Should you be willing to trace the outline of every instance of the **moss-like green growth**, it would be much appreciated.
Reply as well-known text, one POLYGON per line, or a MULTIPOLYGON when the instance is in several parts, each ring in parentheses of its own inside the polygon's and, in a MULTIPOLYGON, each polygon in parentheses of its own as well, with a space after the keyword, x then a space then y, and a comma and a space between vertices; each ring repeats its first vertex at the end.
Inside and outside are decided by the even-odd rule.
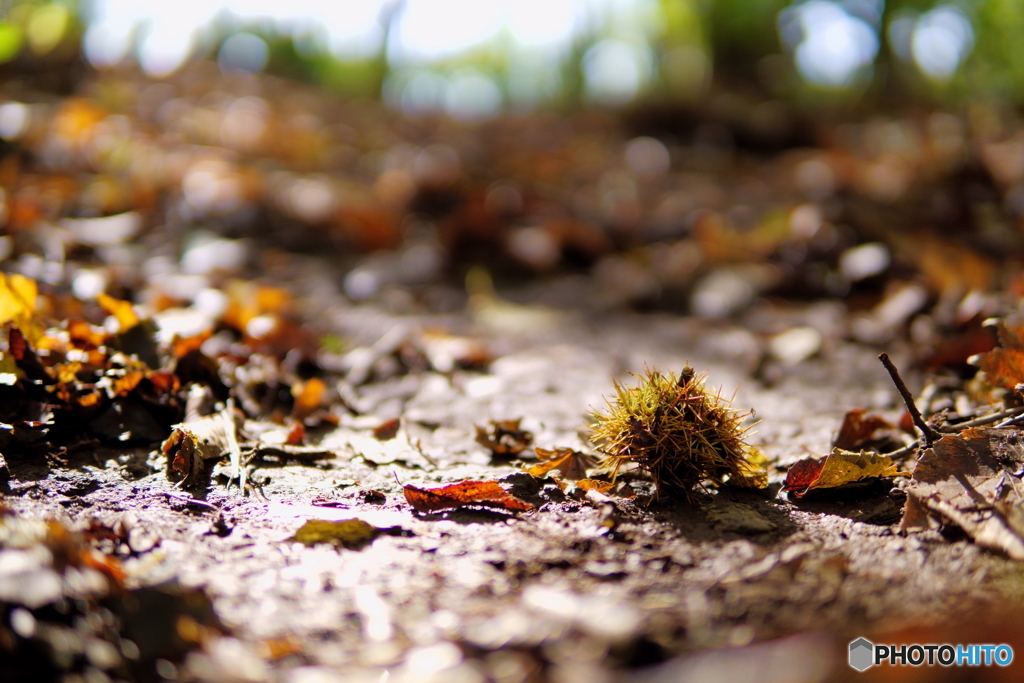
POLYGON ((678 375, 648 369, 637 386, 628 388, 615 382, 616 396, 609 398, 607 412, 594 412, 591 440, 606 456, 603 465, 616 474, 626 462, 636 462, 652 476, 659 493, 675 492, 688 497, 695 486, 730 484, 751 487, 764 487, 765 475, 760 466, 763 456, 743 440, 748 428, 741 423, 752 413, 741 413, 731 408, 729 400, 706 390, 703 374, 698 376, 689 366, 678 375))

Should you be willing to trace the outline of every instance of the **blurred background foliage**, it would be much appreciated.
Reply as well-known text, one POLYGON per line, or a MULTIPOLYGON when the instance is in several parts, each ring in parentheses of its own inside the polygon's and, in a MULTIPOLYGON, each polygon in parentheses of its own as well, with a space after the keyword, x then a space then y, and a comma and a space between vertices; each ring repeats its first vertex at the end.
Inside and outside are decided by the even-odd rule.
POLYGON ((351 97, 379 98, 408 115, 442 110, 464 119, 484 119, 504 109, 529 110, 537 107, 645 103, 700 103, 715 88, 759 101, 776 100, 799 107, 859 107, 874 111, 920 106, 955 106, 980 97, 1018 103, 1024 96, 1024 3, 1015 0, 559 0, 479 3, 463 0, 355 0, 351 2, 283 1, 146 3, 129 0, 6 1, 0 4, 0 62, 4 73, 35 72, 55 89, 67 88, 82 68, 116 69, 135 63, 151 76, 166 76, 192 59, 215 58, 224 70, 263 71, 309 82, 351 97))

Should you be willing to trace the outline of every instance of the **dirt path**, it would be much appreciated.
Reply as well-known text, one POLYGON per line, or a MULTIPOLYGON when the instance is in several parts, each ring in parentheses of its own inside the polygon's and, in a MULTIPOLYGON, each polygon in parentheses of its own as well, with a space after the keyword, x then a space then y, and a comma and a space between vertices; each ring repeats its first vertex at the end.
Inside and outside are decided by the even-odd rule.
MULTIPOLYGON (((204 654, 164 665, 161 674, 181 680, 392 681, 540 681, 683 680, 706 669, 715 675, 736 676, 735 666, 754 666, 768 681, 780 657, 787 661, 784 680, 825 680, 844 676, 847 638, 942 622, 985 602, 1016 602, 1017 564, 935 531, 906 537, 897 532, 901 501, 886 488, 862 490, 840 500, 793 503, 785 497, 733 490, 697 495, 690 504, 664 497, 646 507, 631 500, 573 500, 508 464, 495 464, 474 440, 473 424, 520 417, 539 447, 581 447, 585 413, 611 391, 611 379, 650 365, 669 369, 691 363, 762 419, 756 436, 774 462, 783 466, 809 453, 826 454, 844 411, 859 406, 895 411, 895 394, 872 349, 828 340, 820 356, 791 368, 753 368, 759 338, 741 328, 658 315, 630 315, 600 322, 572 317, 527 335, 485 331, 462 316, 444 320, 448 327, 474 331, 499 354, 486 371, 426 372, 363 385, 358 392, 366 411, 344 428, 366 428, 401 414, 408 437, 421 443, 421 451, 352 455, 334 433, 322 441, 339 449, 339 456, 313 465, 265 463, 250 474, 265 499, 226 486, 221 464, 208 484, 184 492, 166 480, 162 456, 144 449, 79 451, 65 467, 14 461, 3 505, 21 518, 57 519, 78 530, 94 522, 111 528, 128 515, 146 543, 123 559, 129 588, 173 582, 203 590, 231 635, 205 647, 204 654), (463 479, 497 479, 539 509, 523 514, 478 510, 418 515, 410 510, 399 483, 429 485, 463 479), (309 518, 360 519, 387 530, 360 551, 288 541, 309 518), (687 657, 712 648, 743 648, 727 661, 687 657), (755 371, 774 380, 770 386, 751 377, 755 371)), ((439 320, 395 319, 365 308, 338 313, 339 330, 358 330, 369 341, 392 325, 434 325, 439 320)))

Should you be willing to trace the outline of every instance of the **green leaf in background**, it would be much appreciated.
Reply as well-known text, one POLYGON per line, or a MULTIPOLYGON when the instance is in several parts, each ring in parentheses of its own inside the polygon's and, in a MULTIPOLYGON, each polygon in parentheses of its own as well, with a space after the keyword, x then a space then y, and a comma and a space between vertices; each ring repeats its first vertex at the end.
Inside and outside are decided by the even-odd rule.
POLYGON ((0 63, 4 63, 9 61, 15 57, 20 51, 24 41, 23 31, 20 27, 5 23, 0 23, 0 63))
POLYGON ((44 55, 52 51, 62 40, 72 23, 72 16, 68 8, 60 4, 52 3, 41 6, 34 11, 27 26, 28 40, 32 51, 38 55, 44 55))

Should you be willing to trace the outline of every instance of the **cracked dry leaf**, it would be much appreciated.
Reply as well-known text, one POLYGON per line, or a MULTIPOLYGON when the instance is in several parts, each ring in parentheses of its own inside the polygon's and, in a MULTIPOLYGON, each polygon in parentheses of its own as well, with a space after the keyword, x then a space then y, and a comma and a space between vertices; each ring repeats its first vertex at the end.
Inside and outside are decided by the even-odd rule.
POLYGON ((557 448, 550 450, 535 448, 535 452, 541 463, 530 466, 524 465, 522 469, 534 477, 543 478, 555 470, 560 471, 562 479, 571 480, 581 480, 586 478, 586 470, 596 464, 593 457, 569 448, 557 448))
POLYGON ((1005 552, 1011 559, 1024 560, 1024 485, 1014 473, 1020 469, 1020 444, 1024 442, 1024 431, 1011 429, 966 429, 959 435, 946 435, 922 453, 907 490, 908 499, 901 525, 903 530, 924 529, 950 523, 959 527, 980 546, 1005 552))
POLYGON ((890 477, 899 475, 897 466, 890 457, 868 452, 851 452, 836 448, 829 455, 822 457, 811 457, 800 460, 790 468, 782 487, 784 491, 790 491, 797 497, 802 497, 811 489, 833 488, 846 484, 876 477, 890 477))
POLYGON ((301 543, 307 546, 312 546, 318 544, 328 544, 353 550, 359 550, 369 544, 380 534, 381 530, 360 519, 348 519, 336 521, 331 521, 319 519, 310 519, 305 522, 289 540, 301 543))
POLYGON ((418 512, 431 512, 455 509, 468 506, 496 507, 512 511, 529 511, 534 509, 533 505, 514 496, 501 487, 497 481, 485 481, 467 480, 433 488, 423 488, 410 485, 403 486, 405 496, 408 503, 418 512))

